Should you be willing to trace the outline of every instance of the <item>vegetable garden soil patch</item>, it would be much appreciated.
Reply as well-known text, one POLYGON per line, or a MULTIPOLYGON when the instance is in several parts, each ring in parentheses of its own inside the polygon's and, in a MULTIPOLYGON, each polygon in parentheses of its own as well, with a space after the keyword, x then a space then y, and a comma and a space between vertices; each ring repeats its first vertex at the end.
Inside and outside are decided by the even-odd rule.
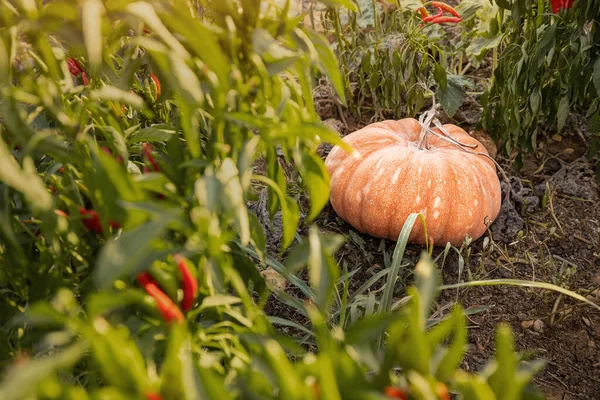
MULTIPOLYGON (((459 271, 459 257, 453 252, 449 253, 442 268, 442 282, 448 284, 471 280, 516 279, 553 283, 587 296, 593 301, 600 302, 600 196, 593 174, 593 164, 582 156, 586 148, 575 137, 575 129, 566 128, 565 140, 548 143, 543 155, 525 155, 524 166, 518 174, 510 171, 513 161, 499 158, 509 174, 517 177, 532 197, 539 196, 539 204, 517 206, 517 211, 524 222, 520 233, 504 242, 495 241, 490 233, 460 251, 465 263, 463 271, 459 271), (569 193, 575 187, 578 193, 569 193)), ((514 328, 517 350, 530 352, 532 358, 544 358, 548 365, 536 379, 536 383, 548 399, 600 399, 600 312, 554 292, 510 286, 486 286, 442 292, 437 301, 437 316, 446 315, 457 300, 467 309, 485 309, 469 316, 469 351, 461 367, 468 371, 478 371, 493 354, 494 328, 499 322, 508 322, 514 328)), ((340 233, 346 235, 346 243, 336 255, 339 265, 346 266, 349 272, 357 270, 350 280, 350 295, 386 265, 386 257, 391 258, 395 243, 361 234, 339 218, 329 202, 316 221, 321 232, 340 233)), ((405 254, 402 277, 395 295, 402 298, 406 284, 410 284, 412 271, 423 248, 409 245, 405 254)), ((266 312, 304 324, 308 321, 293 309, 271 298, 266 312)), ((371 116, 363 115, 362 121, 345 114, 345 124, 351 132, 373 121, 371 116)), ((299 203, 305 215, 309 208, 307 199, 301 197, 299 203)), ((370 291, 378 291, 385 283, 385 277, 371 287, 370 291)), ((444 250, 436 247, 432 256, 439 255, 444 250)), ((291 288, 287 293, 298 296, 299 292, 291 288)))

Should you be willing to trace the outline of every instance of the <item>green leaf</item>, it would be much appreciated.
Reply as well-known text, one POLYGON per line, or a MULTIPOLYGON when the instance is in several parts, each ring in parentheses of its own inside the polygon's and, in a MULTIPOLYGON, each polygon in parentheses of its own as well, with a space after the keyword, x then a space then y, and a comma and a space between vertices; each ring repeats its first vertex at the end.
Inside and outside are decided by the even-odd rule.
POLYGON ((167 216, 154 221, 150 221, 130 231, 124 232, 121 236, 114 240, 107 242, 100 251, 94 270, 94 274, 97 285, 101 288, 107 288, 117 279, 130 276, 142 270, 150 265, 154 260, 162 258, 170 253, 170 249, 155 249, 152 242, 156 239, 162 238, 166 230, 169 219, 167 216))
POLYGON ((268 185, 276 194, 281 205, 283 228, 283 233, 282 248, 285 249, 292 243, 299 223, 299 209, 297 203, 288 196, 284 194, 276 183, 272 180, 266 177, 258 175, 253 175, 253 179, 260 181, 268 185))
POLYGON ((431 344, 431 339, 435 334, 438 329, 443 331, 442 324, 447 323, 454 332, 451 344, 439 362, 435 375, 438 380, 444 382, 449 381, 453 376, 462 361, 463 356, 466 350, 467 338, 467 332, 465 324, 465 319, 461 306, 456 306, 449 318, 441 324, 435 327, 427 334, 431 344))
POLYGON ((561 99, 559 103, 557 114, 557 119, 558 133, 562 130, 570 112, 570 103, 568 95, 564 95, 561 99))
POLYGON ((9 51, 4 40, 4 38, 0 38, 0 83, 3 86, 9 84, 10 80, 11 72, 11 64, 10 60, 9 51))
POLYGON ((424 6, 421 0, 400 0, 400 4, 403 9, 406 9, 414 11, 424 6))
POLYGON ((534 115, 537 115, 540 109, 541 101, 541 93, 539 89, 538 88, 534 88, 531 93, 530 98, 529 96, 530 104, 531 108, 534 115))
POLYGON ((434 71, 434 77, 436 81, 440 86, 441 91, 447 91, 448 81, 446 69, 441 66, 440 64, 436 63, 435 62, 434 71))
POLYGON ((341 75, 337 58, 332 50, 328 41, 320 34, 313 32, 308 32, 309 36, 314 45, 319 57, 319 61, 322 69, 331 81, 334 88, 342 104, 346 103, 345 89, 343 76, 341 75))
POLYGON ((467 56, 472 57, 480 57, 484 54, 489 50, 497 48, 502 42, 504 35, 502 34, 497 34, 492 36, 486 35, 480 35, 476 36, 466 49, 467 56))
POLYGON ((259 294, 265 293, 267 289, 267 285, 266 282, 254 260, 245 255, 237 253, 233 253, 233 261, 235 265, 235 269, 242 279, 245 286, 249 290, 254 291, 259 294))
POLYGON ((596 134, 596 135, 600 134, 600 112, 598 112, 594 114, 588 119, 588 132, 592 134, 596 134))
POLYGON ((335 285, 339 276, 339 270, 332 256, 323 245, 319 235, 317 226, 311 225, 309 232, 309 240, 310 247, 308 265, 310 276, 309 280, 312 288, 316 295, 316 302, 323 310, 327 305, 332 296, 335 285))
POLYGON ((279 317, 273 316, 269 316, 268 318, 271 323, 275 325, 290 327, 294 329, 296 329, 305 333, 310 336, 314 336, 314 332, 313 331, 298 323, 290 320, 279 317))
POLYGON ((304 123, 289 130, 296 131, 302 136, 313 140, 317 138, 333 145, 339 146, 351 154, 353 154, 355 150, 340 137, 339 134, 330 128, 323 124, 311 123, 304 123))
POLYGON ((455 377, 455 381, 459 391, 465 400, 496 400, 497 398, 495 394, 484 378, 480 376, 473 376, 463 371, 457 371, 455 377))
POLYGON ((231 296, 225 295, 215 295, 213 296, 209 296, 204 298, 199 308, 200 311, 205 310, 209 308, 214 308, 232 305, 235 304, 239 304, 242 300, 238 297, 231 296))
POLYGON ((100 366, 101 372, 109 385, 116 386, 125 391, 132 393, 137 393, 142 394, 144 390, 149 384, 144 358, 141 353, 134 340, 128 335, 132 334, 127 330, 113 328, 105 319, 99 317, 94 320, 93 328, 85 331, 84 336, 89 340, 91 349, 93 351, 95 360, 100 366))
POLYGON ((69 346, 66 350, 59 351, 52 355, 27 361, 25 366, 12 366, 4 372, 4 378, 0 383, 0 399, 17 399, 33 397, 40 384, 52 375, 64 369, 70 368, 80 360, 89 345, 84 342, 79 342, 69 346))
POLYGON ((7 148, 4 140, 0 140, 0 181, 17 191, 22 193, 29 205, 35 213, 41 214, 51 212, 53 208, 53 200, 51 194, 37 174, 33 160, 29 157, 23 158, 23 168, 21 168, 14 157, 7 148))
POLYGON ((318 216, 329 200, 330 188, 330 177, 322 159, 315 154, 309 153, 302 153, 302 168, 301 170, 304 184, 308 188, 310 204, 310 212, 307 218, 308 223, 318 216))
MULTIPOLYGON (((267 254, 265 258, 266 265, 273 269, 301 291, 303 295, 312 300, 314 300, 315 297, 313 293, 303 280, 290 273, 282 263, 267 254)), ((239 246, 248 254, 253 257, 258 257, 258 253, 246 246, 239 246)))
POLYGON ((102 34, 102 16, 104 12, 104 7, 101 0, 85 0, 81 6, 81 13, 83 36, 89 62, 93 70, 97 71, 102 62, 102 50, 104 46, 102 34))
POLYGON ((106 86, 95 90, 90 93, 90 99, 94 101, 113 101, 125 104, 139 110, 142 110, 147 108, 145 103, 143 99, 136 94, 129 91, 123 90, 113 86, 106 86))
POLYGON ((421 308, 419 322, 423 324, 421 329, 425 329, 425 322, 428 317, 436 295, 439 282, 439 276, 428 254, 423 252, 420 259, 415 268, 415 284, 419 292, 421 308))
POLYGON ((250 230, 248 212, 244 199, 244 190, 242 187, 238 169, 234 162, 231 158, 226 158, 222 163, 216 175, 222 186, 225 196, 221 199, 226 210, 231 210, 235 212, 236 216, 235 225, 239 235, 241 243, 245 246, 250 242, 250 230))
POLYGON ((217 400, 222 399, 227 400, 233 398, 231 392, 227 391, 224 382, 210 367, 210 355, 201 356, 199 364, 192 351, 192 345, 189 335, 185 326, 174 324, 170 329, 166 355, 160 374, 161 383, 161 394, 165 400, 194 400, 198 399, 217 400), (208 359, 203 363, 203 358, 208 359))
MULTIPOLYGON (((290 249, 290 251, 285 260, 285 268, 290 273, 294 273, 298 271, 302 268, 307 265, 310 254, 310 245, 309 241, 304 241, 290 249)), ((342 235, 334 234, 319 234, 320 239, 323 246, 326 251, 331 254, 335 253, 343 244, 346 238, 342 235)))
POLYGON ((187 44, 192 52, 193 50, 218 78, 218 82, 222 90, 226 91, 229 86, 229 76, 232 66, 220 45, 218 34, 209 26, 199 22, 199 20, 192 17, 185 7, 175 7, 170 9, 174 13, 168 12, 164 13, 162 17, 166 25, 175 32, 187 39, 187 44))
POLYGON ((173 194, 171 190, 167 189, 167 185, 172 185, 171 181, 162 173, 150 172, 144 174, 135 176, 134 181, 138 189, 147 190, 166 195, 173 194))
POLYGON ((418 374, 429 375, 431 366, 429 362, 432 352, 425 334, 425 323, 422 316, 423 304, 420 294, 416 287, 412 286, 407 289, 407 294, 411 297, 411 301, 406 311, 408 317, 411 322, 406 329, 405 333, 397 345, 396 354, 399 364, 403 369, 416 371, 418 374))
POLYGON ((263 261, 266 248, 266 240, 264 232, 262 225, 254 213, 248 213, 251 239, 250 242, 256 251, 259 260, 263 261))
POLYGON ((463 103, 465 92, 463 88, 465 86, 469 86, 472 84, 463 77, 449 74, 447 78, 448 82, 446 90, 439 89, 438 94, 440 101, 443 108, 450 117, 454 116, 463 103))
POLYGON ((176 128, 169 125, 163 124, 158 124, 147 128, 142 129, 135 131, 132 135, 128 137, 127 141, 131 144, 143 142, 166 142, 170 140, 173 136, 177 134, 176 128))
POLYGON ((86 310, 88 318, 92 320, 99 315, 111 312, 112 310, 134 305, 143 308, 145 312, 155 316, 156 318, 160 318, 160 314, 158 313, 154 299, 143 292, 135 288, 130 288, 118 293, 112 292, 102 292, 94 293, 88 297, 86 310))
POLYGON ((173 50, 176 55, 185 59, 189 59, 190 55, 178 39, 167 29, 158 16, 153 6, 147 2, 141 1, 128 4, 126 10, 146 24, 151 31, 158 36, 173 50))
POLYGON ((522 387, 516 378, 518 363, 515 353, 513 337, 510 327, 502 323, 496 330, 496 371, 490 376, 488 380, 494 392, 499 400, 506 400, 518 398, 522 387))
POLYGON ((346 8, 350 11, 357 12, 359 11, 358 8, 355 3, 354 3, 350 0, 321 0, 321 2, 327 5, 332 6, 342 6, 346 8))
POLYGON ((398 319, 398 315, 392 314, 374 314, 362 318, 350 326, 345 333, 345 342, 349 345, 364 346, 381 335, 394 319, 398 319))
POLYGON ((420 217, 424 225, 425 225, 424 219, 421 214, 411 213, 404 224, 402 229, 399 234, 397 242, 393 254, 392 265, 389 271, 384 291, 382 295, 378 310, 379 315, 389 311, 391 306, 396 282, 399 274, 404 253, 409 237, 417 218, 420 217))
POLYGON ((596 90, 598 96, 600 96, 600 57, 598 57, 594 64, 593 75, 593 79, 596 90))

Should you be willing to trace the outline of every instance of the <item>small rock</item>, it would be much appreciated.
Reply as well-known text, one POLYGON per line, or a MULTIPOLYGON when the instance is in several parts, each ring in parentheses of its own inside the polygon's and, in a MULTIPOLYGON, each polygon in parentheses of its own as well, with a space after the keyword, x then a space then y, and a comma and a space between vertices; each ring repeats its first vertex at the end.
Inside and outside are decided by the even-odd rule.
POLYGON ((485 347, 478 341, 476 341, 476 345, 479 352, 483 353, 485 351, 485 347))
POLYGON ((538 319, 539 320, 535 320, 533 324, 533 327, 536 332, 542 333, 545 325, 544 322, 538 319))
POLYGON ((347 135, 348 134, 348 130, 346 125, 341 121, 337 119, 333 118, 331 118, 324 120, 323 123, 330 128, 338 132, 339 136, 343 137, 347 135))
POLYGON ((522 327, 526 329, 527 329, 531 328, 534 324, 535 321, 533 320, 527 320, 522 322, 521 323, 522 327))
POLYGON ((593 302, 598 302, 600 299, 600 289, 594 289, 594 290, 589 293, 589 294, 585 296, 586 298, 587 299, 593 302))
MULTIPOLYGON (((323 121, 324 125, 325 125, 337 132, 340 137, 344 136, 346 129, 345 125, 341 121, 331 118, 323 121)), ((329 143, 325 142, 321 142, 317 147, 316 152, 321 158, 325 159, 333 147, 333 145, 329 143)))
POLYGON ((273 269, 269 267, 261 272, 261 274, 268 283, 273 286, 276 290, 283 291, 287 288, 287 280, 273 269))
POLYGON ((472 132, 471 130, 470 135, 481 143, 486 149, 491 157, 495 159, 497 155, 497 147, 493 139, 489 135, 488 133, 482 130, 477 130, 472 132))
POLYGON ((330 85, 324 84, 320 84, 314 88, 313 92, 313 96, 315 104, 315 109, 317 113, 323 120, 331 118, 337 113, 336 104, 335 95, 333 89, 330 85))
POLYGON ((568 155, 570 155, 574 153, 576 151, 572 148, 567 148, 563 150, 563 154, 568 155))

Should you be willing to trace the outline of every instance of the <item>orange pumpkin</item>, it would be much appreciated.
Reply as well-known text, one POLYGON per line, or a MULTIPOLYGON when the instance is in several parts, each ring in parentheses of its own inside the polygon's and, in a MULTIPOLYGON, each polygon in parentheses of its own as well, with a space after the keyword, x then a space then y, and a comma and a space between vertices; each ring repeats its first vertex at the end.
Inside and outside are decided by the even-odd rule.
MULTIPOLYGON (((484 146, 459 127, 449 124, 428 130, 416 119, 389 120, 371 124, 343 138, 355 151, 351 154, 338 146, 334 147, 324 162, 331 177, 331 188, 330 201, 336 213, 359 231, 375 237, 396 240, 410 213, 421 213, 425 218, 429 240, 442 247, 448 242, 456 246, 462 244, 466 236, 476 239, 484 234, 488 225, 497 218, 501 204, 501 189, 494 162, 487 157, 488 153, 484 146)), ((410 234, 409 243, 426 244, 423 225, 417 222, 410 234)))

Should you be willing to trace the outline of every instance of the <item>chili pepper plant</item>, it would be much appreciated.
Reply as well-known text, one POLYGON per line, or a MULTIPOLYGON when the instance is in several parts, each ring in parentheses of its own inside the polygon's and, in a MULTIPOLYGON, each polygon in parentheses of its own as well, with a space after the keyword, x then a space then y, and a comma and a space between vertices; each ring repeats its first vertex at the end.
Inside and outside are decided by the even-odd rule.
MULTIPOLYGON (((514 350, 510 328, 498 328, 496 356, 480 374, 469 374, 458 368, 467 344, 464 313, 460 307, 433 325, 428 318, 438 287, 438 272, 426 253, 415 271, 416 283, 401 302, 392 302, 406 241, 417 216, 413 215, 400 236, 378 312, 346 320, 348 292, 338 290, 344 278, 332 255, 343 243, 339 236, 321 235, 312 222, 329 199, 329 178, 315 147, 322 141, 343 145, 337 135, 322 124, 316 114, 311 91, 316 77, 325 76, 345 101, 344 80, 332 50, 323 36, 303 26, 283 9, 268 1, 194 1, 6 0, 0 9, 0 371, 0 399, 387 399, 448 399, 451 392, 469 399, 536 398, 530 380, 542 363, 526 362, 514 350), (283 223, 281 254, 289 257, 277 272, 303 289, 304 299, 293 297, 268 283, 260 273, 274 256, 266 254, 263 227, 246 205, 258 189, 268 190, 270 214, 281 212, 283 223), (304 329, 311 343, 276 328, 296 323, 265 313, 265 303, 273 296, 301 311, 309 323, 304 329), (301 220, 296 198, 291 196, 283 167, 285 163, 295 170, 310 199, 310 212, 301 220), (253 167, 258 159, 265 161, 265 174, 256 174, 253 167), (309 236, 297 241, 299 223, 308 227, 309 236), (302 268, 308 268, 308 284, 295 275, 302 268), (332 318, 341 303, 343 312, 332 318)), ((356 8, 349 0, 329 0, 327 4, 356 8)))
POLYGON ((570 113, 576 112, 587 117, 589 124, 590 157, 597 153, 600 148, 600 2, 589 0, 567 1, 515 1, 497 0, 498 12, 491 26, 503 38, 491 86, 482 97, 483 114, 481 124, 495 139, 502 140, 508 153, 515 151, 531 151, 536 149, 537 139, 548 132, 552 134, 561 132, 570 113))
MULTIPOLYGON (((379 119, 392 118, 398 116, 415 117, 429 106, 434 92, 444 111, 452 118, 462 104, 467 90, 474 84, 462 75, 462 46, 450 45, 447 31, 463 21, 460 7, 455 8, 445 2, 427 1, 397 1, 381 0, 378 5, 368 0, 357 1, 361 10, 353 11, 340 11, 331 7, 325 15, 323 23, 327 34, 332 38, 334 48, 338 56, 345 79, 348 107, 359 116, 365 113, 373 115, 379 119)), ((475 38, 469 36, 467 47, 475 38)))

